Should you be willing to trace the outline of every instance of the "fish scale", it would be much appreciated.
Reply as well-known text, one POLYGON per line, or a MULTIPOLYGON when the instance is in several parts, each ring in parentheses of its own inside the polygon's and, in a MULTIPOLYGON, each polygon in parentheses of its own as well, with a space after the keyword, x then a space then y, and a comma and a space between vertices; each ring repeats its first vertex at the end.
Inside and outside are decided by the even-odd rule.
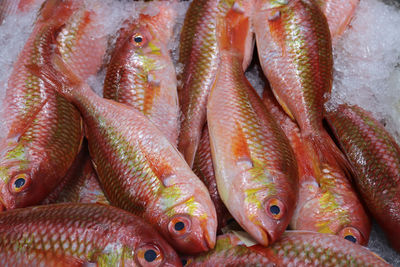
POLYGON ((25 266, 29 264, 33 266, 81 266, 85 264, 96 263, 100 265, 104 264, 108 266, 123 264, 131 267, 146 261, 138 253, 142 247, 156 251, 167 266, 179 266, 179 260, 176 254, 168 244, 162 239, 160 235, 156 232, 141 219, 120 209, 105 205, 89 204, 60 204, 56 205, 47 205, 5 212, 0 214, 0 262, 2 266, 25 266))
POLYGON ((286 228, 292 215, 297 197, 297 168, 292 149, 286 137, 275 121, 263 106, 261 100, 244 76, 243 69, 243 60, 245 53, 245 44, 250 25, 245 12, 239 14, 232 8, 228 14, 230 19, 220 20, 218 28, 221 34, 219 38, 221 63, 209 97, 207 108, 207 117, 213 161, 219 194, 229 211, 238 223, 260 243, 266 245, 274 242, 286 228), (277 220, 269 212, 270 205, 280 210, 277 220), (232 24, 233 29, 225 29, 232 24))
POLYGON ((378 256, 366 248, 341 239, 336 236, 307 231, 286 231, 278 241, 268 247, 264 247, 259 245, 248 245, 244 240, 234 233, 229 233, 218 237, 216 249, 207 253, 203 253, 194 258, 187 258, 187 266, 215 266, 218 264, 226 266, 244 267, 257 266, 272 266, 276 267, 291 266, 325 266, 329 267, 338 266, 391 266, 378 256))
POLYGON ((206 108, 208 96, 218 68, 219 60, 216 25, 217 19, 227 13, 234 1, 228 0, 195 0, 191 4, 187 12, 181 34, 179 63, 183 64, 183 71, 178 75, 180 84, 178 87, 179 103, 182 111, 182 119, 180 133, 178 143, 178 149, 181 151, 189 165, 192 166, 196 150, 201 137, 201 132, 206 120, 206 108))
POLYGON ((119 31, 115 46, 110 63, 108 65, 104 85, 103 94, 105 98, 129 105, 136 108, 149 118, 169 139, 173 144, 177 144, 179 110, 175 70, 167 47, 172 35, 172 31, 176 15, 173 4, 166 1, 157 6, 160 10, 157 15, 153 16, 141 14, 137 20, 131 21, 125 21, 123 26, 119 31), (140 37, 140 42, 135 41, 135 37, 140 37), (164 30, 159 30, 161 25, 164 30))
POLYGON ((143 114, 132 107, 102 98, 95 94, 87 84, 82 82, 62 60, 59 56, 55 55, 54 62, 58 70, 50 66, 30 66, 31 70, 40 76, 45 83, 50 84, 59 92, 69 99, 80 110, 85 122, 85 131, 89 145, 89 151, 99 178, 103 190, 112 204, 142 216, 160 232, 172 244, 183 253, 194 253, 208 250, 214 246, 217 225, 215 209, 206 188, 194 174, 174 146, 143 114), (179 229, 178 223, 183 223, 184 229, 179 229))
POLYGON ((384 230, 388 238, 392 245, 396 250, 400 250, 399 237, 399 231, 400 219, 399 215, 400 206, 398 200, 400 196, 400 148, 393 138, 377 120, 368 112, 357 106, 351 106, 344 104, 328 112, 327 117, 329 123, 332 127, 333 131, 352 166, 356 174, 353 180, 359 192, 371 213, 384 230))

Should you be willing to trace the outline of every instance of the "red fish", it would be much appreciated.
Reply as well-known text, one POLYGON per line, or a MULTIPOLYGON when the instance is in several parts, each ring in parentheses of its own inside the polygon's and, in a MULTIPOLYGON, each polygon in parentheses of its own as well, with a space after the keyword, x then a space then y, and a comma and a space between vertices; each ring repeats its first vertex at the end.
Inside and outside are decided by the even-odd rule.
POLYGON ((216 209, 218 222, 218 231, 221 231, 221 227, 222 228, 228 224, 228 222, 232 217, 220 197, 218 192, 216 179, 212 159, 210 143, 208 129, 208 125, 206 124, 203 130, 202 136, 200 140, 199 146, 194 160, 193 169, 194 172, 207 187, 210 194, 212 200, 216 209))
POLYGON ((173 145, 168 140, 143 114, 132 107, 99 97, 78 77, 65 64, 60 57, 56 56, 54 60, 57 70, 50 65, 40 66, 31 64, 30 69, 46 83, 62 94, 75 104, 81 112, 85 123, 85 133, 88 140, 90 154, 104 192, 112 204, 144 217, 151 224, 178 250, 185 253, 196 253, 213 248, 215 243, 217 222, 214 205, 204 184, 198 179, 173 145))
POLYGON ((299 174, 299 199, 293 216, 290 225, 293 230, 308 230, 322 233, 335 234, 353 242, 363 245, 368 243, 369 236, 371 229, 371 223, 363 207, 345 174, 337 164, 320 164, 315 151, 310 151, 304 143, 301 137, 299 128, 284 112, 274 98, 269 88, 265 89, 263 95, 263 101, 268 110, 273 114, 289 139, 297 159, 299 174))
POLYGON ((333 131, 352 166, 356 174, 354 178, 354 182, 362 198, 372 215, 383 229, 392 246, 398 251, 400 251, 400 147, 393 138, 379 122, 368 112, 357 106, 351 106, 343 104, 336 109, 328 112, 327 116, 329 123, 332 127, 333 131))
POLYGON ((171 143, 177 145, 179 118, 179 110, 177 90, 177 84, 175 70, 168 47, 169 42, 172 37, 176 14, 175 7, 172 2, 165 1, 158 3, 155 7, 159 8, 159 13, 154 16, 141 14, 137 20, 125 22, 124 26, 120 30, 112 56, 111 60, 107 68, 107 73, 105 78, 103 94, 105 98, 114 100, 134 107, 140 111, 145 115, 167 136, 171 143))
POLYGON ((61 203, 68 202, 93 203, 110 204, 106 198, 101 188, 96 174, 92 166, 92 165, 87 146, 87 142, 84 142, 81 151, 76 158, 72 166, 68 171, 62 182, 41 204, 61 203))
POLYGON ((47 205, 7 211, 0 214, 0 265, 17 267, 28 266, 90 266, 94 264, 98 266, 181 266, 178 256, 166 241, 150 226, 140 218, 123 210, 108 205, 90 204, 59 204, 55 205, 47 205))
POLYGON ((81 1, 72 1, 50 0, 43 5, 33 31, 19 56, 9 80, 6 93, 4 117, 8 130, 5 139, 1 141, 0 150, 0 202, 4 208, 9 209, 37 204, 59 185, 80 149, 82 138, 82 122, 78 110, 67 100, 44 83, 27 69, 25 65, 34 64, 51 64, 50 56, 55 48, 61 55, 84 80, 91 74, 96 73, 100 65, 106 44, 105 34, 95 37, 91 36, 98 34, 101 29, 98 25, 100 14, 86 8, 81 1))
POLYGON ((332 267, 339 266, 366 266, 371 267, 384 266, 389 267, 390 265, 377 255, 366 248, 346 241, 333 235, 316 233, 309 231, 286 231, 280 240, 268 247, 264 247, 259 245, 246 246, 243 241, 234 234, 228 234, 218 237, 216 248, 208 253, 203 253, 196 257, 185 258, 186 266, 229 266, 233 267, 268 266, 280 267, 293 266, 305 266, 309 267, 316 266, 332 267))
POLYGON ((312 0, 290 0, 286 1, 264 0, 258 0, 257 9, 254 18, 254 25, 259 56, 262 69, 268 80, 275 96, 279 103, 285 111, 299 126, 303 142, 309 151, 315 151, 316 159, 314 163, 317 169, 323 170, 325 166, 339 166, 348 177, 352 175, 351 168, 346 159, 323 127, 324 104, 329 96, 331 91, 333 77, 332 72, 333 65, 331 37, 328 24, 325 16, 316 2, 312 0))
MULTIPOLYGON (((178 88, 179 102, 182 113, 182 120, 178 145, 178 149, 181 151, 189 165, 192 166, 196 151, 201 137, 201 133, 206 121, 206 112, 207 100, 213 83, 218 70, 220 59, 219 49, 217 40, 218 32, 216 27, 218 19, 224 17, 232 6, 240 12, 251 13, 252 1, 242 0, 237 1, 229 0, 194 0, 191 4, 187 12, 181 34, 179 63, 183 65, 183 70, 178 76, 180 84, 178 88)), ((252 32, 248 30, 248 36, 246 36, 245 51, 243 62, 243 68, 246 69, 251 60, 253 44, 252 32)))
POLYGON ((240 225, 261 244, 266 246, 276 241, 286 228, 293 214, 297 200, 298 188, 297 166, 294 155, 288 140, 282 130, 271 115, 266 110, 260 98, 245 77, 242 66, 245 44, 245 38, 250 27, 249 18, 233 9, 228 14, 226 21, 221 20, 221 35, 219 40, 221 49, 221 64, 209 97, 207 108, 207 118, 213 161, 219 194, 231 214, 240 225), (224 31, 224 25, 228 25, 224 31))

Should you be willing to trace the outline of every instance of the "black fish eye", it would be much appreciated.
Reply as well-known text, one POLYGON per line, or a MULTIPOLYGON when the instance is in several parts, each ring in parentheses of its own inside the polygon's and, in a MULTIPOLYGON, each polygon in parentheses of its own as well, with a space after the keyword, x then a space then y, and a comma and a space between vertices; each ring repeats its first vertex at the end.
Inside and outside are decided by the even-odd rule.
POLYGON ((15 180, 14 183, 15 188, 19 189, 20 188, 23 186, 24 186, 25 182, 26 182, 24 178, 19 178, 15 180))
POLYGON ((157 254, 154 250, 150 249, 148 250, 144 253, 144 257, 147 262, 152 262, 157 258, 157 254))
POLYGON ((187 264, 187 260, 185 259, 181 259, 182 266, 185 266, 187 264))
POLYGON ((348 235, 344 237, 345 239, 354 243, 358 242, 357 241, 357 239, 352 235, 348 235))
POLYGON ((277 205, 274 205, 270 206, 270 212, 274 215, 278 215, 280 213, 280 209, 277 205))
POLYGON ((174 228, 176 231, 180 231, 184 229, 185 225, 183 222, 179 221, 180 222, 175 223, 174 228))
POLYGON ((141 43, 143 40, 142 36, 139 35, 134 37, 134 41, 137 43, 141 43))

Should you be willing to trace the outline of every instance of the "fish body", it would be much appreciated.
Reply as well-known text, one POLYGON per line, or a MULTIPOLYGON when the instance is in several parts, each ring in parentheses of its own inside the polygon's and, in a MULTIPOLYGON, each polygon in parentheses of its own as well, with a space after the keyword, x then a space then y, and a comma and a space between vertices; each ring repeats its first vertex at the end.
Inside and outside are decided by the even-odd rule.
POLYGON ((345 31, 352 19, 356 9, 359 3, 359 0, 319 0, 317 1, 326 17, 328 22, 331 35, 333 41, 339 37, 345 31))
POLYGON ((208 125, 206 124, 203 130, 198 149, 195 156, 193 167, 194 172, 207 187, 216 210, 218 222, 218 233, 225 226, 229 223, 228 222, 232 217, 220 197, 218 192, 216 179, 212 159, 210 143, 208 129, 208 125))
POLYGON ((394 139, 376 119, 368 112, 357 106, 351 106, 344 104, 335 109, 327 113, 327 118, 335 135, 353 168, 356 175, 353 180, 359 192, 369 211, 385 232, 392 246, 398 251, 400 251, 400 233, 399 229, 400 221, 399 213, 400 207, 400 148, 394 139))
POLYGON ((100 186, 95 170, 93 169, 87 146, 87 142, 84 142, 81 151, 76 158, 63 181, 42 203, 43 204, 62 203, 67 202, 90 203, 110 204, 106 198, 100 186))
POLYGON ((179 109, 175 69, 168 49, 168 45, 172 36, 174 23, 176 15, 175 6, 169 2, 160 2, 159 11, 157 15, 153 16, 141 14, 137 20, 131 21, 126 21, 124 26, 120 30, 112 56, 110 63, 108 65, 104 86, 103 94, 105 98, 114 100, 134 107, 140 111, 145 115, 167 136, 171 143, 176 145, 178 136, 179 126, 179 109))
POLYGON ((46 85, 36 76, 30 72, 26 66, 32 64, 46 65, 51 64, 50 56, 56 49, 60 54, 83 79, 96 72, 100 66, 106 43, 105 37, 92 37, 102 31, 98 24, 100 17, 92 8, 90 12, 81 1, 69 1, 49 0, 42 6, 33 31, 14 65, 13 71, 8 82, 3 115, 7 128, 6 138, 1 141, 0 150, 0 202, 4 208, 11 209, 36 204, 43 200, 48 194, 58 186, 72 164, 81 147, 83 135, 82 121, 78 110, 62 96, 46 85))
POLYGON ((208 250, 214 246, 217 226, 215 209, 205 186, 195 175, 176 149, 168 140, 143 114, 132 107, 99 97, 66 66, 60 57, 56 56, 55 61, 58 70, 53 69, 49 66, 31 66, 32 70, 42 78, 44 82, 50 84, 74 103, 81 112, 85 123, 85 133, 88 140, 90 154, 102 187, 107 197, 112 204, 136 214, 144 218, 160 232, 175 247, 183 253, 194 253, 208 250))
POLYGON ((226 34, 221 34, 221 62, 217 76, 209 97, 207 108, 207 119, 210 138, 211 149, 217 184, 219 194, 231 214, 240 225, 261 244, 266 246, 276 240, 285 230, 292 216, 297 201, 298 187, 297 167, 294 155, 288 140, 282 130, 271 115, 266 110, 260 98, 245 77, 242 66, 245 37, 250 26, 249 19, 232 9, 226 19, 221 21, 221 25, 227 25, 226 34))
POLYGON ((230 233, 218 237, 215 249, 207 253, 203 253, 196 257, 188 258, 186 266, 229 266, 233 267, 268 266, 280 267, 293 266, 332 266, 368 266, 372 267, 379 266, 392 266, 381 258, 366 248, 359 245, 348 242, 334 235, 317 233, 309 231, 286 231, 277 242, 268 247, 264 247, 259 245, 246 246, 245 243, 234 234, 230 233))
POLYGON ((371 228, 371 224, 369 219, 350 182, 347 178, 345 174, 337 164, 318 164, 317 151, 310 151, 302 140, 299 128, 284 112, 274 98, 269 88, 265 89, 263 95, 263 101, 266 107, 278 122, 289 139, 297 159, 299 176, 299 199, 293 216, 290 225, 291 229, 296 230, 306 230, 330 234, 335 234, 356 243, 363 245, 367 245, 371 228))
POLYGON ((180 266, 180 262, 176 253, 164 239, 150 226, 140 218, 123 210, 108 205, 92 204, 54 204, 13 210, 0 213, 0 266, 20 267, 25 266, 82 266, 94 264, 98 266, 180 266))
MULTIPOLYGON (((206 112, 207 100, 218 69, 220 58, 219 49, 217 39, 218 34, 217 27, 217 19, 224 17, 233 5, 235 1, 229 0, 194 0, 190 5, 186 15, 180 38, 179 58, 179 62, 183 67, 182 73, 178 73, 179 84, 178 88, 179 102, 182 113, 182 118, 178 144, 179 151, 181 151, 189 165, 192 166, 196 151, 201 138, 202 129, 206 121, 206 112)), ((252 55, 253 42, 249 31, 248 34, 243 64, 243 68, 247 68, 252 55)), ((248 6, 252 2, 240 0, 235 5, 246 12, 249 10, 248 6)))
POLYGON ((323 126, 324 103, 330 94, 332 85, 332 67, 333 63, 331 38, 327 21, 318 4, 313 0, 291 0, 287 1, 259 0, 257 4, 257 10, 254 16, 254 25, 259 56, 261 65, 276 98, 286 113, 296 122, 299 127, 303 142, 308 151, 315 151, 316 158, 313 163, 317 169, 324 170, 325 166, 339 166, 348 178, 352 175, 351 168, 346 159, 328 134, 323 126))

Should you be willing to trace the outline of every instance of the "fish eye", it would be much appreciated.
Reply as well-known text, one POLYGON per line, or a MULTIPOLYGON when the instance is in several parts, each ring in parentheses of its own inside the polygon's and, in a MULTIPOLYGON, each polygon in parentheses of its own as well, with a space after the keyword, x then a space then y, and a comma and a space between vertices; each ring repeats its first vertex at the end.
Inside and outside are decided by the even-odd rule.
POLYGON ((351 242, 358 244, 362 243, 363 238, 361 232, 357 229, 353 227, 345 227, 339 232, 339 236, 341 236, 345 239, 351 242))
POLYGON ((154 245, 147 244, 142 246, 137 249, 135 255, 136 253, 137 260, 141 267, 142 266, 159 266, 162 264, 163 260, 163 256, 158 247, 154 245))
POLYGON ((187 264, 187 260, 185 259, 181 259, 182 266, 185 266, 187 264))
POLYGON ((170 221, 168 225, 168 229, 171 235, 175 237, 180 237, 190 233, 191 229, 191 221, 189 217, 185 215, 175 215, 170 221))
POLYGON ((29 176, 26 174, 22 173, 17 175, 11 180, 10 187, 11 192, 16 193, 20 192, 27 188, 29 185, 31 180, 29 176))
POLYGON ((131 38, 131 41, 134 45, 138 47, 142 47, 146 43, 146 39, 142 34, 138 33, 134 34, 131 38))
POLYGON ((137 43, 141 43, 143 40, 142 36, 139 35, 134 37, 134 41, 137 43))
POLYGON ((354 243, 357 243, 357 239, 352 235, 347 235, 343 238, 350 241, 354 243))
POLYGON ((270 198, 267 202, 266 207, 267 214, 271 217, 276 220, 281 219, 285 214, 286 209, 284 204, 283 203, 283 202, 276 198, 270 198))

